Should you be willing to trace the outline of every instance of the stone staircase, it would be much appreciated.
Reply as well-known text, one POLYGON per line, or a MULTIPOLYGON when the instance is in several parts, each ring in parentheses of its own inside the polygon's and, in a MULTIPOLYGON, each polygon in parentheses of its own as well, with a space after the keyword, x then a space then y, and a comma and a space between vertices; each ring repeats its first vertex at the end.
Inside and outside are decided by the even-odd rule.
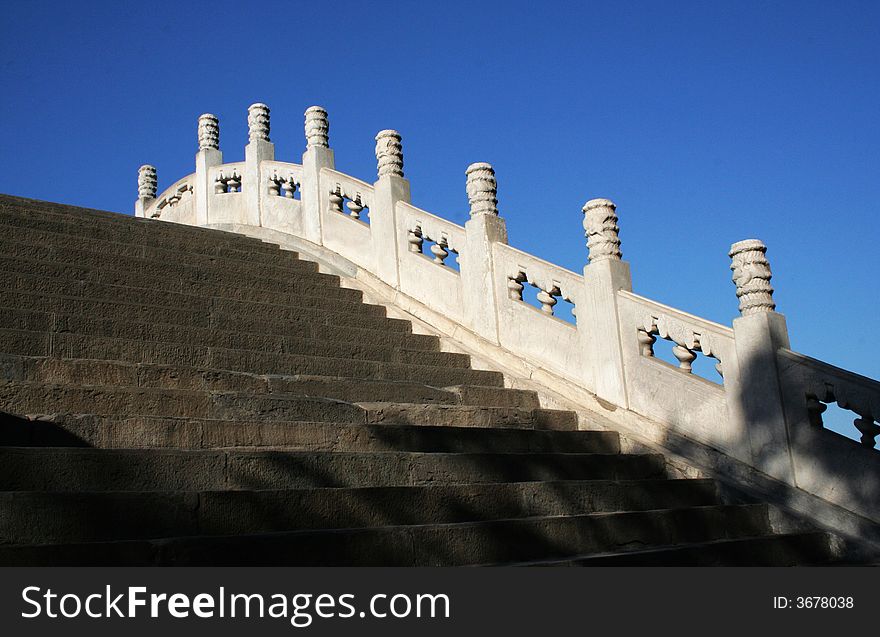
POLYGON ((541 409, 535 392, 507 389, 500 373, 471 369, 467 355, 441 351, 437 337, 413 334, 410 322, 386 317, 384 307, 363 303, 361 295, 292 252, 241 235, 4 196, 0 198, 0 443, 0 564, 216 565, 753 564, 781 565, 828 562, 832 557, 830 537, 823 532, 773 533, 766 503, 726 503, 713 480, 668 478, 661 454, 622 454, 617 433, 579 430, 575 413, 541 409))

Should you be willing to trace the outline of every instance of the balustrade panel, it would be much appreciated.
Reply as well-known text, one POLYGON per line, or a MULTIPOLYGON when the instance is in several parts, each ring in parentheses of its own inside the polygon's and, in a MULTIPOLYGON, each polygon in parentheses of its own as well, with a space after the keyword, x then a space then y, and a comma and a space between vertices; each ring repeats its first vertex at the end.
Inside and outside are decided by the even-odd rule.
POLYGON ((745 457, 747 442, 744 434, 729 425, 728 408, 724 387, 735 384, 738 370, 732 329, 710 322, 628 292, 620 291, 617 298, 622 338, 621 344, 628 397, 631 409, 661 423, 668 424, 679 433, 724 450, 738 457, 745 457), (723 374, 724 386, 692 374, 692 365, 697 356, 711 356, 719 376, 723 374), (657 338, 669 341, 672 346, 673 362, 667 362, 655 356, 657 338))
POLYGON ((555 316, 557 301, 564 299, 573 305, 572 313, 576 315, 583 288, 583 278, 575 273, 527 254, 505 244, 495 243, 493 247, 496 292, 499 296, 499 338, 503 347, 541 366, 582 384, 585 355, 580 345, 576 325, 555 316), (535 307, 522 299, 526 284, 539 289, 537 298, 542 307, 535 307))

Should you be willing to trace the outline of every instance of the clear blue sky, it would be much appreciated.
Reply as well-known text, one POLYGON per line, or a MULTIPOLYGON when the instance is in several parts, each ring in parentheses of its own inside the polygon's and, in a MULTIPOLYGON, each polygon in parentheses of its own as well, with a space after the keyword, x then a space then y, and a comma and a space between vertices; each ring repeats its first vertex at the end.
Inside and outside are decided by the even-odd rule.
POLYGON ((197 115, 211 111, 221 117, 221 146, 228 162, 243 159, 247 105, 260 100, 272 107, 272 136, 279 159, 298 162, 304 147, 301 113, 313 103, 328 109, 338 168, 371 182, 374 178, 373 134, 384 127, 401 130, 415 204, 461 223, 467 217, 463 170, 474 161, 490 161, 498 171, 500 210, 508 222, 511 244, 580 272, 586 259, 580 209, 587 198, 609 197, 618 203, 624 256, 633 266, 635 292, 726 324, 738 314, 726 253, 731 242, 757 236, 769 245, 778 309, 787 316, 794 349, 873 377, 880 377, 880 338, 876 328, 880 306, 880 127, 880 2, 434 2, 117 2, 6 2, 0 27, 0 191, 130 213, 136 192, 136 170, 142 162, 157 165, 161 189, 193 170, 197 115))

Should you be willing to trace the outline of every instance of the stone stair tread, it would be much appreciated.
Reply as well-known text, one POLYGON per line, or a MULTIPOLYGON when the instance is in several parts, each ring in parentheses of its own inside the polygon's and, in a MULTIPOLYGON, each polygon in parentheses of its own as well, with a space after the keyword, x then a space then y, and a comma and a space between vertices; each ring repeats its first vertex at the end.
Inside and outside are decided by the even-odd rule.
POLYGON ((288 252, 279 248, 277 244, 265 243, 258 239, 212 229, 194 229, 188 226, 172 227, 165 224, 139 220, 126 215, 119 215, 120 219, 80 220, 70 219, 48 213, 33 212, 25 215, 20 210, 0 205, 0 227, 9 228, 4 234, 52 233, 75 239, 99 236, 98 240, 110 242, 119 237, 137 239, 130 244, 148 245, 148 243, 179 243, 192 246, 197 242, 218 247, 236 249, 240 251, 273 254, 288 252))
POLYGON ((60 220, 70 223, 86 223, 91 222, 141 228, 148 232, 167 233, 182 236, 204 236, 219 242, 225 240, 247 246, 273 246, 263 242, 259 239, 223 230, 178 224, 170 225, 162 221, 146 218, 139 218, 126 214, 68 204, 64 204, 0 193, 0 216, 23 217, 43 216, 47 218, 60 220))
POLYGON ((497 427, 520 426, 524 419, 533 423, 533 426, 552 428, 552 423, 564 423, 559 425, 571 429, 577 429, 577 418, 575 413, 559 410, 535 409, 525 409, 506 407, 491 407, 472 405, 429 404, 419 403, 386 402, 361 402, 356 404, 366 411, 368 423, 401 422, 413 424, 423 423, 430 424, 434 419, 453 418, 456 424, 470 423, 474 426, 487 426, 491 424, 497 427))
MULTIPOLYGON (((4 354, 32 359, 50 356, 60 359, 108 361, 205 368, 235 372, 296 375, 300 374, 380 380, 416 381, 436 386, 471 384, 503 387, 503 378, 499 372, 472 369, 463 365, 456 366, 395 361, 383 361, 286 353, 276 353, 171 343, 116 339, 108 337, 78 337, 74 335, 51 335, 46 333, 6 330, 0 330, 0 338, 6 342, 4 354)), ((423 351, 413 350, 412 354, 415 361, 423 357, 423 351)), ((401 355, 406 355, 408 350, 401 350, 401 355)))
POLYGON ((69 279, 78 273, 80 278, 102 279, 110 277, 133 278, 152 275, 159 279, 179 278, 196 281, 218 281, 227 283, 240 280, 254 281, 264 277, 268 283, 282 282, 288 278, 300 283, 338 285, 341 280, 339 276, 320 272, 318 265, 286 251, 278 252, 272 260, 265 256, 259 261, 259 253, 244 253, 229 249, 212 253, 202 252, 186 252, 184 248, 142 246, 120 243, 70 245, 61 247, 37 239, 0 237, 0 263, 3 269, 10 272, 44 272, 61 271, 69 279))
POLYGON ((139 269, 108 269, 106 252, 95 252, 88 255, 95 261, 95 265, 84 263, 68 250, 64 252, 62 261, 44 257, 32 258, 40 246, 23 245, 22 249, 28 256, 10 256, 4 252, 4 241, 0 238, 0 272, 20 277, 49 276, 75 281, 88 281, 97 284, 115 284, 147 289, 162 288, 175 292, 238 298, 233 295, 250 291, 280 295, 293 295, 314 296, 315 292, 348 302, 362 302, 362 291, 341 287, 335 275, 311 272, 291 274, 284 277, 268 277, 265 272, 257 273, 228 269, 228 261, 210 269, 196 264, 199 273, 195 276, 187 269, 156 272, 153 261, 138 258, 139 269))
MULTIPOLYGON (((406 421, 406 424, 420 424, 420 418, 446 414, 467 418, 488 417, 487 423, 499 427, 508 426, 512 423, 537 419, 537 415, 561 417, 573 413, 557 410, 453 404, 437 404, 385 402, 353 403, 328 397, 285 392, 257 394, 247 391, 204 389, 179 389, 160 387, 105 385, 74 385, 28 381, 0 380, 0 405, 8 405, 16 398, 23 405, 45 405, 50 413, 61 413, 50 407, 52 400, 62 399, 71 400, 75 398, 94 409, 100 408, 99 400, 103 398, 119 399, 136 397, 167 402, 184 400, 207 402, 247 400, 278 404, 288 402, 345 407, 348 411, 363 414, 364 424, 406 421)), ((45 413, 28 406, 22 408, 25 414, 45 413)), ((100 415, 104 413, 99 411, 83 412, 71 408, 67 413, 85 413, 100 415)), ((151 415, 131 410, 130 415, 151 415)))
POLYGON ((276 392, 257 394, 246 391, 176 389, 153 387, 68 385, 27 381, 0 381, 0 410, 10 414, 32 417, 53 414, 108 416, 126 415, 227 420, 245 419, 268 422, 281 421, 347 422, 361 424, 392 424, 457 426, 466 427, 521 428, 577 430, 577 415, 564 411, 453 404, 391 403, 355 403, 323 396, 276 392))
POLYGON ((592 543, 598 550, 625 543, 629 536, 639 537, 660 528, 663 535, 705 535, 707 539, 720 535, 725 537, 742 533, 766 516, 763 507, 717 505, 704 507, 559 516, 543 516, 468 522, 295 531, 224 536, 165 537, 155 540, 71 543, 44 545, 0 545, 0 564, 12 565, 21 560, 31 563, 95 564, 108 559, 120 564, 234 565, 239 564, 306 565, 393 565, 398 566, 473 565, 496 561, 490 558, 504 556, 508 562, 515 556, 537 551, 554 553, 565 550, 565 544, 592 543), (704 521, 689 528, 670 524, 676 520, 704 521))
POLYGON ((214 368, 94 359, 69 359, 44 356, 23 356, 0 354, 0 380, 57 385, 74 385, 80 387, 135 387, 197 391, 251 391, 257 394, 287 393, 306 396, 318 396, 355 403, 367 401, 362 396, 369 396, 373 402, 414 402, 400 398, 410 392, 420 392, 420 403, 434 403, 494 407, 516 407, 524 409, 540 409, 537 394, 528 390, 475 384, 433 385, 423 382, 388 380, 314 374, 256 373, 241 371, 230 371, 214 368), (398 395, 393 398, 377 399, 384 392, 398 395))
MULTIPOLYGON (((380 338, 372 333, 381 331, 364 328, 355 334, 346 335, 343 330, 317 330, 305 325, 308 335, 284 334, 269 334, 202 327, 189 327, 172 324, 87 319, 76 315, 55 313, 44 315, 45 323, 36 317, 28 316, 19 324, 23 327, 39 329, 21 329, 0 327, 0 333, 40 343, 42 335, 51 334, 57 347, 66 340, 100 342, 105 338, 107 343, 137 341, 145 344, 223 349, 268 354, 285 354, 339 358, 348 358, 389 362, 412 362, 419 361, 423 364, 439 364, 458 367, 468 367, 468 357, 464 354, 440 351, 438 340, 408 334, 386 343, 369 343, 366 337, 380 338)), ((8 322, 14 324, 15 317, 0 319, 0 325, 8 322)), ((37 352, 25 354, 39 356, 44 352, 37 352)))
POLYGON ((309 374, 264 374, 221 370, 213 368, 87 359, 65 359, 49 357, 27 357, 0 354, 0 381, 23 382, 85 388, 116 387, 163 389, 191 391, 249 391, 256 395, 289 394, 301 396, 317 396, 348 402, 414 403, 417 396, 420 404, 444 404, 479 407, 512 408, 531 410, 540 409, 537 397, 533 392, 509 388, 475 385, 436 386, 423 382, 382 380, 309 374))
MULTIPOLYGON (((16 289, 0 286, 0 304, 26 310, 55 309, 65 314, 104 313, 109 309, 116 312, 128 311, 118 318, 126 318, 132 314, 152 317, 162 317, 165 323, 205 324, 207 319, 218 315, 233 318, 255 318, 265 316, 276 322, 313 322, 323 324, 382 326, 384 328, 410 332, 412 327, 401 319, 385 317, 385 306, 362 304, 330 311, 317 307, 301 307, 294 310, 288 305, 244 301, 219 297, 193 297, 193 304, 189 307, 181 307, 171 302, 164 304, 151 300, 119 300, 127 297, 92 297, 48 291, 35 291, 31 289, 16 289)), ((142 289, 146 293, 156 292, 150 289, 142 289)))
POLYGON ((0 451, 0 489, 7 491, 143 491, 284 488, 305 488, 335 486, 401 486, 434 484, 549 481, 597 479, 641 479, 666 477, 663 457, 657 454, 625 454, 537 452, 422 452, 388 451, 354 452, 241 450, 237 449, 212 450, 146 449, 104 449, 65 447, 2 447, 0 451))
POLYGON ((392 423, 370 424, 325 421, 283 420, 261 421, 245 419, 230 420, 150 416, 105 416, 66 414, 52 414, 32 419, 12 416, 0 417, 0 447, 74 447, 104 449, 142 449, 159 448, 220 450, 273 448, 302 451, 345 451, 349 452, 398 451, 449 453, 526 452, 563 453, 567 452, 617 454, 621 450, 617 432, 581 430, 558 430, 527 427, 464 426, 392 423))
MULTIPOLYGON (((355 355, 310 354, 297 351, 282 351, 282 339, 306 341, 314 341, 318 344, 323 343, 332 343, 332 339, 301 339, 294 337, 277 336, 279 345, 277 351, 263 349, 194 343, 180 340, 158 340, 139 338, 129 338, 72 331, 53 332, 34 330, 11 330, 0 328, 0 335, 9 338, 15 336, 37 343, 52 335, 54 355, 66 358, 92 358, 83 356, 67 356, 64 347, 65 340, 70 339, 73 344, 87 342, 111 345, 122 345, 140 343, 146 348, 186 348, 192 351, 220 350, 237 353, 270 356, 299 356, 307 358, 332 359, 337 358, 356 359, 355 355)), ((423 350, 404 347, 388 348, 393 353, 403 354, 412 353, 414 357, 433 355, 441 359, 444 366, 448 365, 455 360, 461 360, 462 355, 450 352, 423 350)), ((405 362, 397 360, 364 356, 361 360, 368 362, 405 362)), ((33 357, 46 356, 46 353, 36 353, 18 354, 14 351, 5 351, 6 354, 33 357)), ((107 356, 96 360, 115 360, 133 362, 124 358, 117 359, 107 356)), ((457 365, 463 369, 469 369, 465 366, 457 365)), ((382 346, 369 346, 378 349, 382 346)), ((344 341, 340 344, 349 344, 344 341)))
POLYGON ((178 249, 188 255, 222 256, 250 265, 262 264, 283 269, 287 264, 297 268, 298 253, 281 249, 276 245, 258 243, 241 245, 222 240, 218 242, 215 238, 180 238, 157 233, 120 231, 110 228, 91 228, 73 223, 69 224, 35 223, 28 225, 18 223, 0 214, 0 233, 14 237, 14 241, 21 244, 52 245, 67 248, 93 250, 108 249, 108 254, 137 255, 138 251, 145 251, 178 249))
MULTIPOLYGON (((574 555, 561 559, 538 560, 504 565, 511 566, 684 566, 766 566, 803 565, 805 561, 809 563, 824 563, 832 560, 828 535, 820 530, 734 538, 726 538, 694 543, 684 543, 594 554, 574 555), (763 543, 773 549, 775 545, 787 542, 804 543, 804 554, 781 564, 777 559, 786 557, 782 551, 772 550, 770 555, 756 555, 756 546, 763 543)), ((493 563, 482 566, 495 566, 493 563)))
MULTIPOLYGON (((24 209, 20 206, 8 202, 5 195, 0 194, 0 220, 4 220, 7 226, 14 227, 22 221, 35 219, 68 227, 69 226, 104 228, 130 234, 137 234, 173 239, 201 240, 208 241, 216 246, 227 246, 243 251, 260 251, 269 254, 276 253, 281 249, 278 245, 265 242, 260 239, 218 229, 183 225, 170 226, 165 223, 151 219, 138 218, 125 214, 105 212, 103 216, 93 215, 88 213, 101 211, 87 211, 83 214, 77 214, 55 208, 50 210, 42 207, 24 209)), ((22 229, 28 230, 26 223, 22 229)))
POLYGON ((78 298, 100 301, 108 301, 115 298, 126 298, 132 303, 139 303, 160 307, 174 307, 180 309, 205 310, 220 306, 237 307, 268 315, 277 314, 282 310, 289 311, 294 300, 304 306, 296 308, 301 312, 305 308, 322 310, 340 314, 369 315, 376 317, 385 317, 385 306, 356 301, 348 301, 304 294, 288 295, 278 293, 273 301, 245 300, 238 298, 220 296, 216 294, 193 294, 185 292, 173 292, 157 288, 144 288, 127 285, 107 284, 81 280, 50 279, 18 273, 7 274, 2 277, 0 289, 13 293, 28 293, 36 295, 78 298))
MULTIPOLYGON (((362 327, 366 326, 370 329, 386 329, 390 331, 412 333, 412 326, 408 321, 384 316, 371 316, 363 312, 355 313, 316 311, 300 308, 297 312, 285 311, 283 316, 277 314, 266 314, 266 304, 252 304, 248 307, 236 306, 237 300, 220 298, 202 309, 186 308, 113 298, 92 298, 76 295, 39 292, 5 288, 0 285, 0 306, 12 306, 21 310, 58 312, 65 314, 91 314, 111 315, 121 320, 136 316, 142 316, 151 323, 161 318, 161 322, 191 326, 206 326, 221 321, 231 324, 239 323, 256 325, 256 321, 264 320, 270 325, 309 323, 343 326, 362 327), (241 312, 246 308, 251 312, 241 312)), ((286 311, 288 306, 268 306, 286 311)))
MULTIPOLYGON (((212 327, 202 326, 190 326, 172 323, 93 318, 80 314, 69 314, 62 312, 40 312, 0 307, 0 330, 10 330, 22 332, 77 334, 97 337, 177 342, 183 341, 189 344, 209 340, 213 337, 216 341, 236 343, 236 337, 243 343, 262 340, 270 346, 281 348, 287 343, 309 343, 361 344, 367 347, 401 349, 414 351, 439 352, 439 339, 433 336, 383 331, 379 329, 346 327, 302 322, 294 324, 299 331, 292 326, 286 331, 254 331, 227 329, 221 323, 212 327)), ((241 346, 231 349, 249 349, 241 346)))
POLYGON ((466 522, 638 510, 649 510, 718 505, 713 481, 593 480, 589 481, 522 482, 419 486, 174 492, 100 491, 79 493, 26 491, 0 493, 0 543, 44 543, 64 541, 159 538, 176 526, 187 535, 226 535, 242 533, 369 527, 408 524, 466 522), (104 521, 125 519, 125 529, 118 531, 104 521))

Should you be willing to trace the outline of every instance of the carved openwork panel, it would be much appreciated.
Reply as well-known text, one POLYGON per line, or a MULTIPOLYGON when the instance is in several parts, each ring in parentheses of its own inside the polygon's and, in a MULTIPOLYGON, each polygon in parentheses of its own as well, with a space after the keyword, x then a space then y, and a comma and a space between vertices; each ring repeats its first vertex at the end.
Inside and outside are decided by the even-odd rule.
POLYGON ((218 194, 236 193, 242 191, 242 173, 244 169, 244 165, 240 163, 234 164, 225 164, 213 168, 209 174, 209 180, 213 187, 213 193, 218 194))
POLYGON ((337 213, 349 216, 350 218, 367 223, 370 205, 369 196, 357 189, 341 183, 335 183, 329 193, 329 209, 331 213, 337 213))
POLYGON ((880 426, 876 423, 880 415, 880 391, 870 389, 840 377, 835 378, 823 373, 818 369, 811 369, 804 377, 805 400, 810 422, 814 427, 824 427, 823 415, 829 404, 835 404, 845 410, 852 412, 857 416, 853 421, 853 425, 859 432, 862 445, 873 449, 876 445, 876 439, 880 432, 880 426))
POLYGON ((563 277, 553 277, 551 272, 542 271, 538 268, 532 268, 524 265, 508 269, 506 278, 507 282, 507 295, 510 300, 516 302, 525 302, 523 295, 526 283, 536 289, 537 293, 535 299, 541 311, 548 316, 553 316, 559 318, 556 307, 561 299, 571 305, 571 315, 576 316, 576 305, 573 296, 576 292, 563 277))
POLYGON ((150 206, 147 209, 146 216, 153 218, 160 218, 163 213, 185 202, 193 196, 193 189, 192 174, 172 185, 152 201, 150 206))
POLYGON ((466 236, 462 227, 424 212, 412 206, 401 206, 404 213, 404 226, 407 230, 407 240, 408 252, 415 255, 421 255, 432 260, 436 264, 457 271, 460 267, 459 255, 465 244, 466 236))
POLYGON ((723 378, 724 371, 721 350, 716 338, 711 332, 695 327, 680 319, 664 313, 656 312, 645 312, 639 321, 636 333, 641 355, 652 359, 655 355, 654 349, 657 337, 673 343, 672 353, 678 363, 679 369, 688 374, 693 373, 693 364, 697 357, 698 352, 716 360, 715 369, 719 376, 723 378))
POLYGON ((300 178, 292 172, 285 173, 282 171, 273 170, 268 177, 268 191, 270 195, 277 196, 282 196, 288 199, 299 199, 300 178))

